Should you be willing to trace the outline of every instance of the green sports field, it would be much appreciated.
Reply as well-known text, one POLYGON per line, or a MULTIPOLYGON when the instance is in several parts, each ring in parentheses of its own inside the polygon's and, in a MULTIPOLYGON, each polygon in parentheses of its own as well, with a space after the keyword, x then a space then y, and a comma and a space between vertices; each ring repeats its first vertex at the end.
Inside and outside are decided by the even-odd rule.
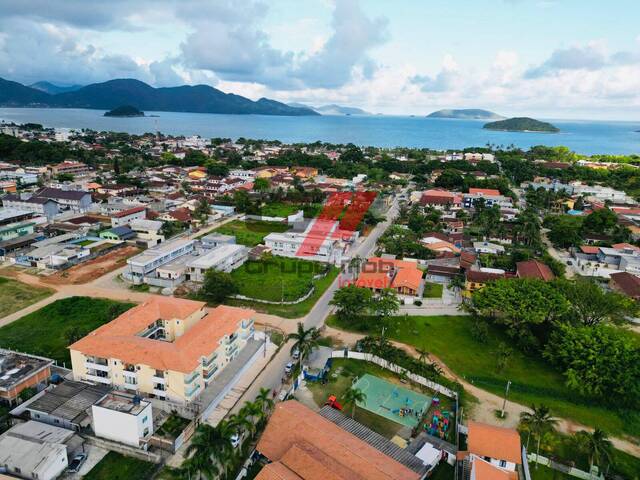
POLYGON ((386 381, 370 374, 365 374, 356 381, 353 387, 358 389, 365 393, 366 397, 365 402, 358 402, 356 406, 370 411, 385 418, 400 424, 413 428, 418 424, 423 412, 429 408, 432 402, 432 398, 386 381), (401 415, 400 409, 410 409, 413 411, 405 415, 401 415))

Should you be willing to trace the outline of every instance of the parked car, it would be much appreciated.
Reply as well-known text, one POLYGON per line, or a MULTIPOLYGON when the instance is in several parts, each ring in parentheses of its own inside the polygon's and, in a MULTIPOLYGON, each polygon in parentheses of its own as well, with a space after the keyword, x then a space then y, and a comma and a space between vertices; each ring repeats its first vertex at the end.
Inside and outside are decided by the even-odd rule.
POLYGON ((239 433, 234 433, 230 438, 230 442, 233 448, 237 448, 240 444, 241 437, 240 437, 239 433))
POLYGON ((300 356, 300 353, 298 349, 297 349, 292 352, 292 357, 294 360, 298 360, 300 356))
POLYGON ((278 401, 282 401, 286 400, 286 399, 288 395, 287 390, 283 389, 280 393, 278 399, 280 400, 278 401))
POLYGON ((69 464, 68 470, 73 473, 77 473, 80 469, 85 460, 86 460, 87 456, 85 453, 80 453, 75 455, 69 464))
POLYGON ((293 370, 293 364, 292 362, 288 362, 285 367, 285 374, 290 376, 293 370))
POLYGON ((567 265, 572 266, 573 264, 571 260, 567 260, 567 265))

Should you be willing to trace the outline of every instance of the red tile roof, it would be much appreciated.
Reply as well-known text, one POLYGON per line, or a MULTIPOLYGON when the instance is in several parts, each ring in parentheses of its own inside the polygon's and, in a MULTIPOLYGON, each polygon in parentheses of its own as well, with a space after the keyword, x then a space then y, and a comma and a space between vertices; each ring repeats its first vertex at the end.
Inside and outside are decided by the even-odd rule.
POLYGON ((257 446, 257 450, 274 464, 280 464, 271 468, 261 478, 265 480, 291 479, 320 480, 417 480, 419 475, 406 467, 297 401, 279 402, 257 446))
POLYGON ((517 276, 521 278, 532 278, 547 281, 554 280, 555 276, 549 267, 545 264, 535 260, 520 261, 522 262, 516 262, 517 276))
POLYGON ((517 464, 521 464, 521 445, 519 433, 514 429, 505 428, 493 426, 473 421, 468 421, 468 434, 467 443, 469 452, 482 457, 488 457, 499 460, 503 460, 517 464))
POLYGON ((472 188, 471 188, 469 188, 469 194, 479 194, 487 196, 499 196, 501 195, 499 190, 495 189, 472 188))
POLYGON ((141 212, 145 211, 146 209, 145 207, 141 206, 137 207, 135 207, 125 210, 116 213, 111 216, 114 218, 121 218, 141 212))
POLYGON ((636 299, 640 299, 640 278, 627 272, 618 272, 610 275, 611 280, 623 293, 632 298, 636 299))

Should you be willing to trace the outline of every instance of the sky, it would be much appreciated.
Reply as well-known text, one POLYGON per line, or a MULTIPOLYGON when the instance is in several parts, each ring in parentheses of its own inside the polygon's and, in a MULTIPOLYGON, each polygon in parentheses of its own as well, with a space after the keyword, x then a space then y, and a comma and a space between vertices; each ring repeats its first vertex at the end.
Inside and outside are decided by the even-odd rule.
POLYGON ((504 115, 564 119, 640 120, 640 3, 636 0, 341 0, 22 0, 0 0, 0 77, 28 84, 43 80, 63 85, 96 83, 115 78, 136 78, 155 86, 206 84, 254 99, 262 97, 317 106, 331 103, 359 107, 376 114, 423 115, 442 108, 485 108, 504 115))

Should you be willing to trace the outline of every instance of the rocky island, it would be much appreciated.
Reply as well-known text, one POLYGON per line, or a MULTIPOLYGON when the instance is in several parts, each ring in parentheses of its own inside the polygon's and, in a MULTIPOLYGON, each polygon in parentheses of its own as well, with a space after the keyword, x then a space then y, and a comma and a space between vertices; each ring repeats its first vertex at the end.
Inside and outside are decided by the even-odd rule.
POLYGON ((527 117, 515 117, 504 120, 488 123, 483 126, 484 129, 503 131, 526 132, 535 132, 556 133, 560 131, 557 127, 549 123, 540 121, 527 117))
POLYGON ((124 105, 115 108, 111 110, 104 113, 104 117, 143 117, 146 115, 141 111, 135 107, 128 105, 124 105))

